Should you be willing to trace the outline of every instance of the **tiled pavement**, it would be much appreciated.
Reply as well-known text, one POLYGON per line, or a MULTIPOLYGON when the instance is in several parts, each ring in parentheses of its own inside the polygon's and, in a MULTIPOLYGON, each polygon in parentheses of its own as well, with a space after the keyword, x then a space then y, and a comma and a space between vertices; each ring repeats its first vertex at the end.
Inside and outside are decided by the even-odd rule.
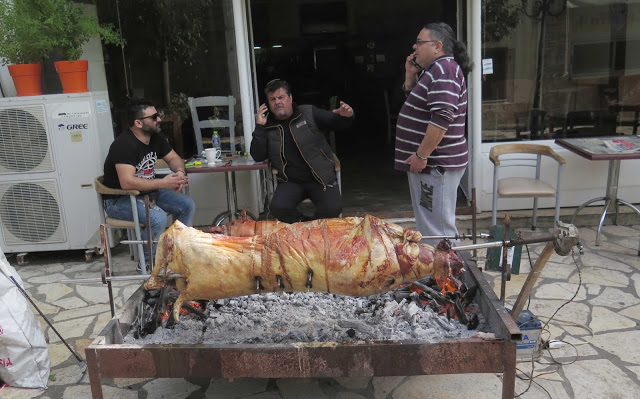
MULTIPOLYGON (((600 247, 594 247, 595 233, 594 228, 582 227, 578 229, 585 245, 584 255, 566 256, 553 255, 543 271, 532 293, 529 309, 544 322, 577 292, 576 297, 559 311, 542 336, 547 339, 563 340, 569 343, 542 353, 537 362, 518 362, 519 377, 530 374, 533 367, 535 377, 530 387, 528 381, 517 379, 516 394, 524 392, 522 398, 640 398, 640 259, 637 255, 640 226, 605 226, 600 247)), ((492 374, 320 379, 239 379, 232 381, 220 379, 126 379, 102 380, 105 398, 250 398, 255 399, 332 398, 347 399, 370 398, 499 398, 501 394, 501 376, 492 374)), ((101 284, 87 285, 60 284, 62 278, 98 277, 104 261, 99 257, 85 264, 82 252, 67 253, 31 254, 27 266, 16 266, 28 292, 62 335, 84 358, 84 349, 110 319, 107 291, 101 284)), ((1 399, 36 398, 90 398, 88 375, 82 373, 77 361, 43 322, 50 349, 52 378, 48 390, 19 389, 8 387, 0 392, 1 399)), ((507 303, 513 303, 527 275, 528 265, 527 250, 523 249, 521 271, 507 285, 507 303)), ((124 248, 114 250, 114 269, 135 273, 134 265, 124 248)), ((115 283, 116 306, 120 306, 138 287, 140 283, 115 283)), ((500 281, 496 272, 486 271, 485 276, 499 293, 500 281)), ((532 263, 536 260, 544 244, 529 245, 532 263)), ((11 263, 15 266, 15 258, 10 258, 11 263)))

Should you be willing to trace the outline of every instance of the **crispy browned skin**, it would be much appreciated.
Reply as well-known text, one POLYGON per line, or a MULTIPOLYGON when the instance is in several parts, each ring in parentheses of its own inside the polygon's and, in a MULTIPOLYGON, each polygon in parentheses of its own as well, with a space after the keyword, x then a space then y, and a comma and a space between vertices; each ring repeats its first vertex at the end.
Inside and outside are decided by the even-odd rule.
POLYGON ((241 237, 251 237, 249 236, 268 234, 288 225, 287 223, 272 220, 258 221, 254 221, 248 218, 246 211, 243 210, 241 218, 229 222, 221 226, 213 226, 209 227, 209 232, 241 237))
POLYGON ((178 284, 181 293, 174 307, 174 318, 178 320, 180 307, 184 301, 200 299, 218 299, 271 291, 313 291, 355 296, 365 296, 393 290, 401 284, 438 273, 448 277, 451 272, 449 263, 434 266, 435 251, 432 246, 417 243, 421 237, 420 233, 368 215, 363 218, 337 218, 287 225, 271 233, 249 237, 234 237, 204 232, 184 226, 177 220, 159 239, 154 270, 145 285, 146 289, 159 289, 164 283, 157 276, 166 267, 186 279, 178 284), (313 275, 311 288, 306 286, 310 271, 313 275), (258 278, 262 289, 257 290, 258 278), (277 281, 282 281, 283 287, 278 286, 277 281))

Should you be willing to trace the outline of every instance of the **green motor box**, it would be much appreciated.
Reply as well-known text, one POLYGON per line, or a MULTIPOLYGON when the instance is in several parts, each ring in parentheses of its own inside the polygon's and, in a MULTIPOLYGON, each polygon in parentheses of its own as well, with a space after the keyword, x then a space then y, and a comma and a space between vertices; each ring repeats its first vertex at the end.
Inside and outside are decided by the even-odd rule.
MULTIPOLYGON (((502 270, 501 266, 502 262, 502 247, 487 248, 487 269, 491 270, 500 271, 502 270)), ((511 263, 511 274, 519 274, 522 249, 521 244, 513 247, 509 247, 507 253, 507 260, 510 265, 511 263)), ((495 225, 491 227, 490 232, 491 241, 502 241, 504 237, 504 225, 495 225)), ((514 239, 518 237, 518 234, 512 229, 510 229, 508 239, 514 239)))

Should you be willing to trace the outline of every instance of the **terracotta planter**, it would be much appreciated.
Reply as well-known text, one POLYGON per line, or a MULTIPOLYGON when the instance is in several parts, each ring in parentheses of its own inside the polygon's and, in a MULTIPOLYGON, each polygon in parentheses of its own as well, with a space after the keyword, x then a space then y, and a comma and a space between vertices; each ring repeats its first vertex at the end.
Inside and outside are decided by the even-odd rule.
POLYGON ((63 93, 73 93, 88 92, 87 83, 88 60, 78 60, 76 61, 59 61, 54 63, 57 72, 58 72, 63 88, 63 93))
POLYGON ((8 66, 9 72, 13 79, 14 85, 18 96, 26 96, 41 95, 41 64, 16 64, 8 66))

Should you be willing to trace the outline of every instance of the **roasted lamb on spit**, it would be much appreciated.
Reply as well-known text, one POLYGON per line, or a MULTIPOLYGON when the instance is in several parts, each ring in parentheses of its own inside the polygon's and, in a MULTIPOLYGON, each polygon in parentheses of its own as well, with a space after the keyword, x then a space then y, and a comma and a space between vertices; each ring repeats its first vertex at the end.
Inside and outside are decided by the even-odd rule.
POLYGON ((409 283, 432 274, 437 279, 447 279, 462 272, 463 263, 444 241, 435 248, 425 244, 418 244, 422 234, 369 215, 363 218, 355 217, 328 219, 286 225, 266 234, 243 237, 228 236, 214 233, 207 233, 188 227, 177 221, 160 236, 153 270, 144 287, 149 290, 160 288, 165 284, 160 272, 168 269, 183 276, 176 279, 176 284, 181 293, 173 308, 174 318, 178 322, 181 303, 191 300, 212 300, 252 294, 267 291, 313 291, 355 296, 367 296, 392 290, 404 283, 409 283))

